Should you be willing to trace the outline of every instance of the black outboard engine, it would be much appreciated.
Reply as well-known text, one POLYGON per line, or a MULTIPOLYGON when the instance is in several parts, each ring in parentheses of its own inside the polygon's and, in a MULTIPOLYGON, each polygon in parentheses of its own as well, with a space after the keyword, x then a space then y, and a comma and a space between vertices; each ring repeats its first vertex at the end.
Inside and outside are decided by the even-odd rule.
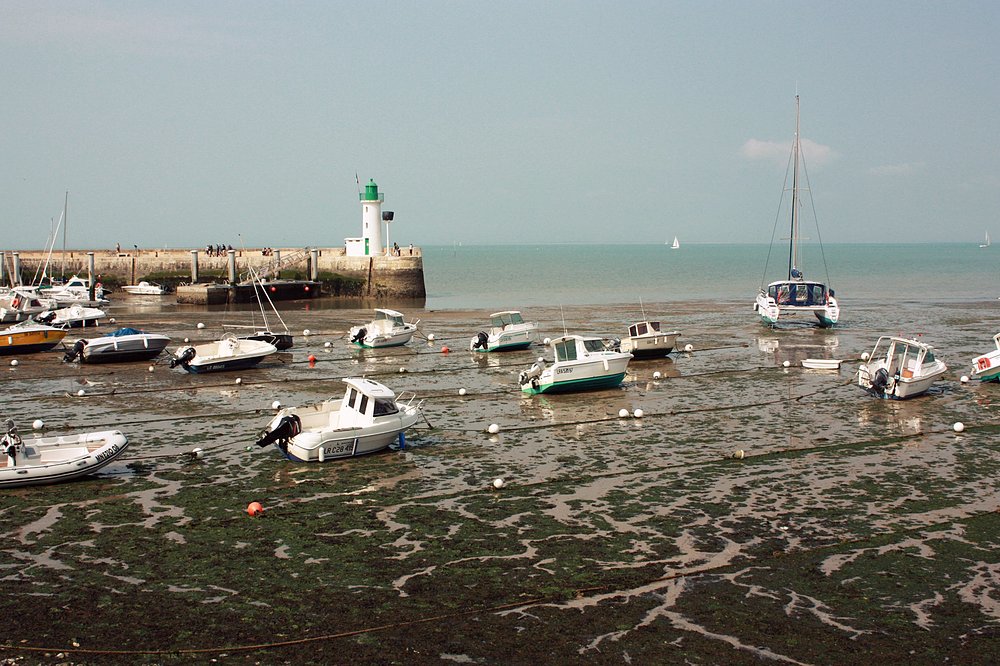
POLYGON ((192 347, 189 346, 179 351, 169 362, 170 368, 174 368, 178 365, 185 366, 196 356, 196 350, 192 347))
POLYGON ((473 351, 480 348, 485 349, 487 348, 488 340, 488 335, 484 332, 478 332, 476 340, 473 344, 472 349, 473 351))
POLYGON ((83 359, 83 353, 88 341, 84 339, 80 339, 73 345, 72 349, 64 354, 63 362, 71 362, 78 358, 83 359))
POLYGON ((301 421, 297 415, 292 414, 282 417, 278 424, 270 431, 265 431, 257 441, 256 445, 262 447, 277 441, 279 448, 285 451, 289 440, 301 432, 301 421))
POLYGON ((358 330, 354 337, 351 340, 352 343, 362 343, 367 333, 366 328, 362 327, 358 329, 358 330))
POLYGON ((34 320, 39 323, 48 324, 54 320, 56 312, 52 310, 45 311, 34 316, 34 320))
POLYGON ((875 373, 872 379, 871 386, 869 390, 870 394, 877 397, 884 397, 886 389, 888 385, 889 377, 888 371, 884 368, 880 368, 875 373))

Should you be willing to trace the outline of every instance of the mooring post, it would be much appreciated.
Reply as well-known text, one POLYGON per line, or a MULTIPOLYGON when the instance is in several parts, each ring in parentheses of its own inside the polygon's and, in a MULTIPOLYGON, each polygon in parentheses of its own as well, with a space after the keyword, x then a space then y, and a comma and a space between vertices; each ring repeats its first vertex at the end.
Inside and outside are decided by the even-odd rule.
POLYGON ((13 261, 13 274, 11 277, 11 282, 13 286, 17 286, 21 285, 21 269, 19 252, 16 251, 12 253, 13 261))
POLYGON ((232 249, 227 251, 228 255, 228 272, 229 282, 231 285, 235 285, 237 281, 236 266, 236 250, 232 249))
POLYGON ((281 252, 279 249, 274 249, 274 272, 273 279, 280 279, 281 252))
POLYGON ((191 284, 197 284, 199 279, 198 272, 198 250, 191 250, 191 284))
POLYGON ((309 273, 311 281, 318 281, 318 255, 319 253, 317 248, 310 248, 310 269, 309 273))
POLYGON ((95 278, 95 259, 94 252, 91 251, 87 252, 88 282, 89 286, 88 290, 89 298, 91 301, 95 300, 95 293, 96 289, 95 278))
POLYGON ((6 254, 4 251, 0 251, 0 287, 4 284, 5 280, 6 258, 6 254))

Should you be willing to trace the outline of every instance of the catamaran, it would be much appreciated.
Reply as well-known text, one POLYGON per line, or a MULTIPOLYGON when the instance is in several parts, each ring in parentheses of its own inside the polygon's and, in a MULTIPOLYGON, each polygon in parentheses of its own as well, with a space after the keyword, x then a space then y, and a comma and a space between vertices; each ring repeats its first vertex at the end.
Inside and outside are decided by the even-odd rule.
MULTIPOLYGON (((785 279, 772 282, 765 288, 762 283, 753 307, 766 325, 774 326, 783 317, 804 313, 811 313, 815 315, 821 327, 830 327, 836 324, 839 318, 839 306, 832 290, 822 282, 806 280, 799 266, 800 249, 799 226, 799 164, 802 157, 799 127, 799 96, 796 94, 796 126, 792 152, 791 231, 789 239, 789 258, 787 275, 785 279)), ((765 278, 767 270, 765 265, 765 278)))

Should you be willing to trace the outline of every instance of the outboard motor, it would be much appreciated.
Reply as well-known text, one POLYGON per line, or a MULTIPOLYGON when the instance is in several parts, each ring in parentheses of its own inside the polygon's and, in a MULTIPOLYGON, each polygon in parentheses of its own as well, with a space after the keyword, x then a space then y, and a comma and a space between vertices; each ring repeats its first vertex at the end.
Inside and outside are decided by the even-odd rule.
POLYGON ((872 379, 871 386, 869 390, 870 394, 877 397, 884 397, 889 380, 889 372, 884 368, 880 368, 875 373, 872 379))
POLYGON ((169 362, 170 368, 174 368, 178 365, 185 366, 196 356, 196 351, 193 347, 189 346, 179 350, 169 362))
POLYGON ((277 441, 279 448, 285 451, 289 440, 301 432, 301 421, 297 415, 291 414, 282 417, 276 426, 270 431, 264 431, 259 439, 257 440, 256 445, 262 447, 277 441))
POLYGON ((361 343, 365 338, 367 333, 366 328, 362 327, 358 329, 356 334, 352 337, 351 342, 354 343, 361 343))
POLYGON ((620 352, 621 339, 616 337, 615 338, 607 339, 603 341, 604 345, 607 350, 616 352, 620 352))
POLYGON ((46 324, 51 323, 54 319, 56 314, 54 310, 48 310, 48 311, 35 315, 34 320, 39 323, 46 324))
POLYGON ((484 332, 478 332, 476 337, 472 341, 470 349, 472 352, 479 348, 486 349, 488 344, 488 335, 484 332))
POLYGON ((83 353, 87 343, 87 339, 80 339, 73 345, 72 349, 64 354, 63 362, 71 362, 78 358, 83 359, 83 353))

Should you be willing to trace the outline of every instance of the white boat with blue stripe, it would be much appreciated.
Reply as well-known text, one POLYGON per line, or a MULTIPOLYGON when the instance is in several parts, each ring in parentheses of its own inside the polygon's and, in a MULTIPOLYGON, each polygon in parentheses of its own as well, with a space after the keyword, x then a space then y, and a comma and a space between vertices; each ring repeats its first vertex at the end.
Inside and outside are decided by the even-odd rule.
POLYGON ((575 335, 565 335, 549 342, 555 361, 548 366, 542 357, 529 369, 520 373, 519 382, 522 391, 529 394, 571 392, 612 388, 619 386, 623 380, 632 354, 611 350, 601 338, 575 335))
POLYGON ((532 343, 537 342, 537 324, 533 322, 525 322, 519 311, 505 311, 490 314, 491 327, 485 331, 480 331, 470 342, 470 351, 492 352, 522 350, 530 347, 532 343))

